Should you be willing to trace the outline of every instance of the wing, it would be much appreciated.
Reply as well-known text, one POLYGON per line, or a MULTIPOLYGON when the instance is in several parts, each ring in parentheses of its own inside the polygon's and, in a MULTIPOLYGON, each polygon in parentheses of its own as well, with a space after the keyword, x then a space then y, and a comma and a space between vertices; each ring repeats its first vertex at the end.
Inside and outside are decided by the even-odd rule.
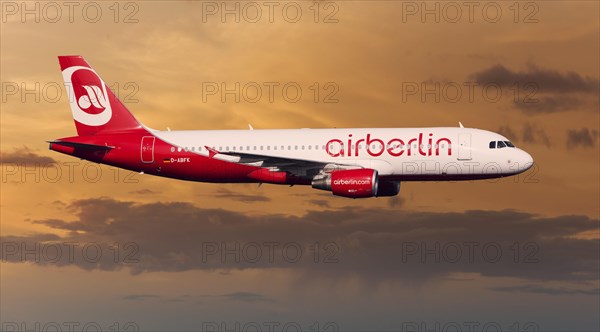
POLYGON ((209 152, 209 157, 213 157, 217 155, 221 155, 233 157, 230 161, 242 164, 260 167, 267 169, 271 172, 284 172, 299 178, 310 179, 319 174, 339 169, 362 168, 355 165, 350 165, 292 158, 279 157, 263 155, 237 152, 220 152, 207 146, 205 147, 209 152))

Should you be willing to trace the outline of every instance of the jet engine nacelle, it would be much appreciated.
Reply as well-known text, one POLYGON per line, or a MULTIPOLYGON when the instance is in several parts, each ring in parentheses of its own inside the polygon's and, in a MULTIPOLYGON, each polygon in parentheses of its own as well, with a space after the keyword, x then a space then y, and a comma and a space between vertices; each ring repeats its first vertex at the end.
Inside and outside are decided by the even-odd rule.
POLYGON ((378 191, 378 174, 376 170, 370 169, 354 169, 352 170, 341 170, 332 172, 331 175, 315 180, 313 180, 312 185, 313 188, 331 191, 334 195, 352 198, 366 198, 376 196, 378 191))

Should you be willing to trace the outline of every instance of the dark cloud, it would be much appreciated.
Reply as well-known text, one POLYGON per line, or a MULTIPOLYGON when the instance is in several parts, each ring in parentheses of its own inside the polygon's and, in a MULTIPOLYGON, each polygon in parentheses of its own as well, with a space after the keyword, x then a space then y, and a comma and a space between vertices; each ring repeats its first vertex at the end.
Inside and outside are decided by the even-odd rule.
POLYGON ((535 125, 530 123, 525 123, 523 126, 522 135, 521 135, 523 143, 539 143, 543 144, 547 147, 551 146, 550 140, 543 129, 539 128, 535 125))
POLYGON ((327 208, 330 207, 330 204, 328 200, 318 199, 310 199, 312 200, 307 200, 308 203, 318 206, 327 208))
POLYGON ((513 104, 515 108, 528 114, 562 112, 576 110, 582 107, 586 107, 591 108, 591 105, 587 105, 582 97, 572 97, 562 95, 564 96, 537 96, 528 102, 519 101, 513 104))
POLYGON ((129 193, 133 194, 142 195, 149 195, 158 194, 159 192, 150 189, 144 188, 146 189, 143 189, 131 191, 129 193))
POLYGON ((247 302, 251 303, 258 302, 273 302, 274 300, 264 295, 252 292, 239 291, 224 294, 214 295, 200 295, 194 296, 190 295, 172 296, 164 296, 156 294, 130 294, 123 297, 124 300, 139 301, 149 301, 172 302, 200 302, 204 299, 209 298, 213 301, 215 300, 247 302))
POLYGON ((517 136, 517 135, 510 125, 503 125, 505 126, 501 126, 497 131, 497 133, 507 138, 512 141, 519 141, 519 136, 517 136))
POLYGON ((540 92, 570 93, 575 92, 595 94, 598 92, 599 84, 599 80, 596 78, 582 76, 572 71, 564 73, 555 70, 540 68, 533 65, 529 65, 526 71, 513 71, 500 64, 491 67, 475 73, 470 76, 478 82, 484 84, 496 84, 502 87, 512 87, 516 84, 523 87, 527 84, 530 83, 539 88, 540 92))
POLYGON ((600 295, 600 288, 588 289, 573 289, 561 287, 547 287, 535 285, 524 285, 520 286, 496 287, 490 288, 490 289, 495 291, 504 292, 533 293, 537 294, 556 295, 587 295, 596 296, 600 295))
POLYGON ((338 210, 310 211, 301 216, 275 214, 249 215, 221 209, 207 209, 180 202, 146 204, 118 201, 107 197, 74 201, 65 208, 76 216, 72 221, 53 219, 33 221, 61 231, 67 231, 67 235, 37 234, 21 237, 2 236, 3 260, 11 262, 27 262, 43 265, 75 265, 87 269, 115 270, 127 267, 133 273, 161 271, 213 270, 217 272, 251 268, 255 269, 288 268, 305 272, 314 277, 336 276, 341 277, 349 275, 380 280, 394 279, 421 282, 435 278, 447 278, 456 273, 477 273, 485 276, 508 277, 536 280, 594 280, 598 279, 599 239, 578 239, 577 234, 598 231, 598 220, 573 215, 545 217, 514 211, 468 211, 461 213, 412 212, 395 209, 343 207, 338 210), (64 256, 57 262, 33 255, 24 255, 23 248, 34 248, 52 242, 78 244, 74 260, 64 256), (107 253, 95 261, 77 254, 89 243, 107 253), (115 243, 119 245, 119 259, 114 259, 115 243))
POLYGON ((145 301, 151 299, 155 299, 159 298, 159 296, 154 294, 133 294, 125 296, 122 298, 126 300, 145 301))
POLYGON ((219 296, 221 297, 228 300, 233 300, 247 302, 269 302, 273 301, 269 298, 263 295, 255 293, 249 292, 232 292, 234 293, 230 293, 219 296))
POLYGON ((211 195, 218 198, 226 198, 234 200, 245 203, 262 202, 267 202, 271 200, 271 199, 263 195, 254 195, 236 192, 224 188, 220 188, 211 195))
POLYGON ((595 147, 598 140, 599 134, 597 130, 584 127, 580 129, 569 129, 567 132, 567 145, 569 148, 578 147, 591 148, 595 147))
POLYGON ((497 85, 505 91, 505 95, 513 97, 513 106, 524 113, 532 114, 562 112, 582 109, 597 110, 599 103, 598 99, 599 85, 599 79, 580 75, 572 71, 564 73, 555 70, 540 68, 530 64, 526 71, 514 71, 499 64, 470 75, 470 78, 483 85, 497 85))
POLYGON ((517 129, 512 127, 509 125, 503 125, 496 131, 500 134, 506 137, 510 140, 514 142, 521 142, 531 144, 543 144, 547 147, 551 147, 551 142, 548 136, 544 130, 538 127, 534 124, 527 122, 523 124, 520 134, 515 133, 517 129))
POLYGON ((388 206, 391 208, 397 208, 403 206, 405 202, 405 199, 399 196, 393 196, 388 199, 388 206))
POLYGON ((56 162, 53 158, 37 154, 27 147, 23 146, 22 148, 14 149, 14 152, 4 152, 0 153, 0 164, 14 164, 31 166, 46 167, 56 164, 56 162))

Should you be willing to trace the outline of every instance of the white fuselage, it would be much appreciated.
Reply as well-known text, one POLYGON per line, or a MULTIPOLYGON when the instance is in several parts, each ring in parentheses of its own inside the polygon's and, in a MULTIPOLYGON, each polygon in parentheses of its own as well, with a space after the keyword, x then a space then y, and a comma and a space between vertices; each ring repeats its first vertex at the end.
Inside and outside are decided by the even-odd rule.
MULTIPOLYGON (((451 178, 490 178, 516 174, 527 170, 533 164, 533 158, 526 152, 515 147, 490 148, 490 142, 509 141, 505 137, 489 131, 467 128, 437 127, 439 128, 389 128, 381 129, 355 128, 333 129, 251 130, 166 131, 152 131, 157 137, 179 148, 174 152, 175 156, 179 150, 209 156, 208 147, 223 153, 259 155, 336 164, 354 165, 377 170, 380 176, 408 180, 412 179, 425 180, 430 177, 433 181, 447 176, 451 178)), ((217 154, 215 158, 227 161, 237 162, 241 158, 224 154, 217 154)))

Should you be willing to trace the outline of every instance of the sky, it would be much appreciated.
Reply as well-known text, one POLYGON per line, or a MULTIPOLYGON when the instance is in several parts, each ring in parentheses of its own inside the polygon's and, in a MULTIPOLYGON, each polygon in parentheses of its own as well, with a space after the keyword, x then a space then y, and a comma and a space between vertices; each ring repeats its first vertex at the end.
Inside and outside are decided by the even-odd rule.
POLYGON ((0 135, 2 177, 0 193, 0 331, 92 329, 131 331, 487 331, 595 331, 600 329, 600 141, 600 3, 593 1, 462 2, 366 1, 155 1, 107 2, 1 2, 0 61, 1 92, 0 135), (58 55, 83 55, 142 124, 161 130, 276 128, 389 128, 463 125, 501 133, 534 157, 535 166, 519 176, 494 180, 455 182, 402 182, 399 197, 350 200, 308 187, 246 184, 204 184, 149 176, 87 162, 49 151, 46 141, 76 134, 57 60, 58 55))

